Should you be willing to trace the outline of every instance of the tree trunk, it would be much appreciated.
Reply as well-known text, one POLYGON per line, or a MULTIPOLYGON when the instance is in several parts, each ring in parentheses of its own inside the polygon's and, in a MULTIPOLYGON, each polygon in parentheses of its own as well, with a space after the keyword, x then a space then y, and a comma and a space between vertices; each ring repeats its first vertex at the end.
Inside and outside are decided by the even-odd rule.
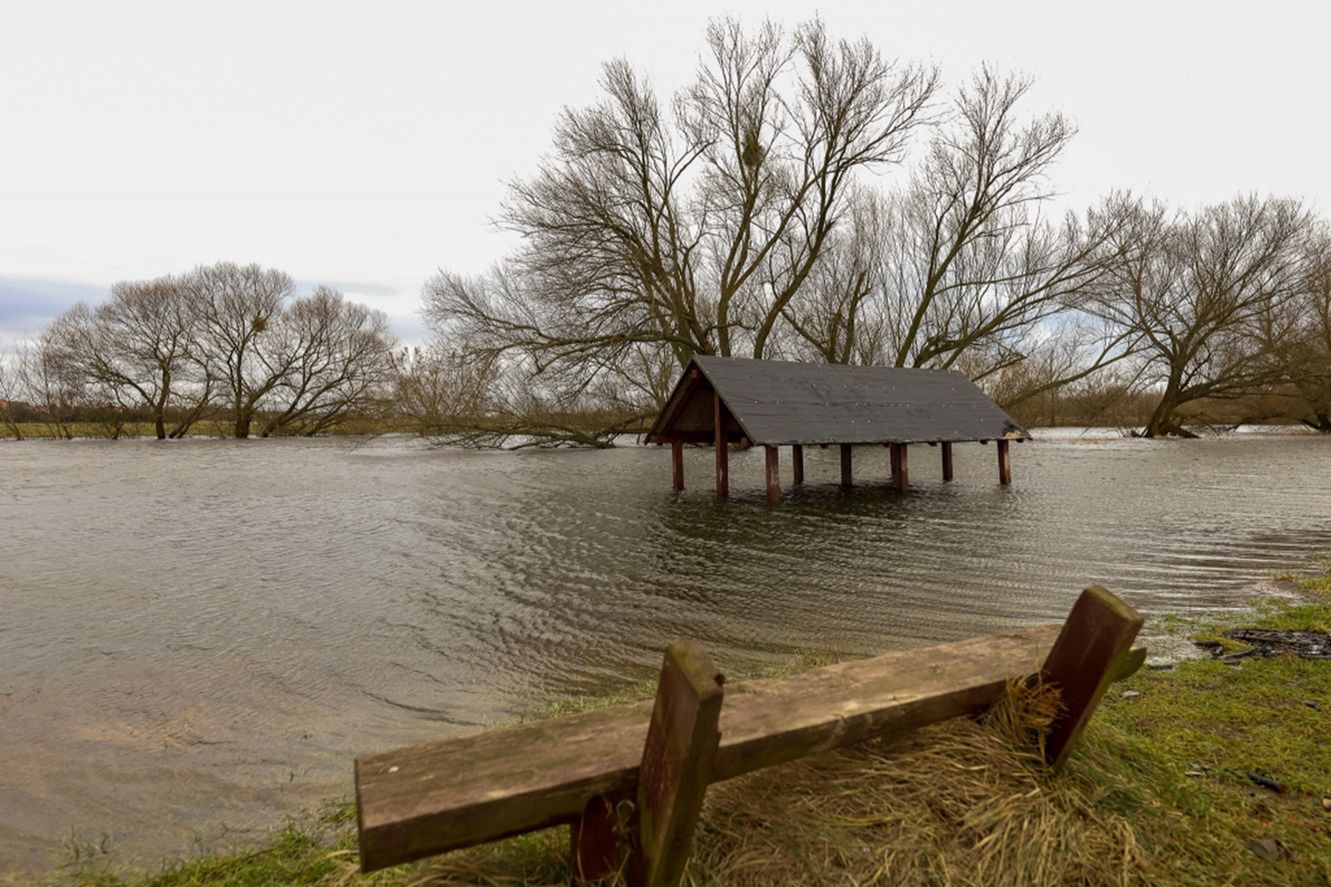
POLYGON ((160 412, 155 413, 155 435, 158 440, 163 440, 167 438, 164 415, 160 412))
POLYGON ((1300 420, 1303 424, 1311 429, 1324 433, 1331 433, 1331 413, 1323 411, 1315 413, 1315 420, 1305 418, 1300 420))
POLYGON ((234 437, 237 439, 247 439, 250 434, 252 416, 248 413, 242 413, 237 416, 234 427, 234 437))
POLYGON ((1177 434, 1181 436, 1191 436, 1180 427, 1175 417, 1175 412, 1179 405, 1178 395, 1180 382, 1171 375, 1164 393, 1155 408, 1146 426, 1141 433, 1141 437, 1154 438, 1177 434))

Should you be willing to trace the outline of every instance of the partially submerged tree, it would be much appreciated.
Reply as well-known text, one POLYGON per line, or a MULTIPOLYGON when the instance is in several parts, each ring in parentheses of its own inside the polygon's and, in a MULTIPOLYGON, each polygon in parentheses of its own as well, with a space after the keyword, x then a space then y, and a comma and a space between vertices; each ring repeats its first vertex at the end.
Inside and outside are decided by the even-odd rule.
POLYGON ((1152 437, 1165 435, 1196 436, 1184 426, 1185 410, 1205 400, 1225 400, 1249 394, 1282 381, 1287 366, 1269 346, 1263 332, 1269 316, 1298 297, 1307 279, 1307 242, 1314 225, 1311 215, 1298 201, 1246 197, 1191 213, 1170 214, 1162 205, 1139 206, 1116 235, 1120 256, 1094 303, 1096 311, 1124 331, 1140 337, 1145 381, 1159 391, 1159 402, 1141 434, 1152 437))
POLYGON ((188 285, 199 300, 201 348, 230 410, 235 438, 248 438, 257 419, 261 434, 314 434, 324 431, 354 412, 376 404, 393 386, 393 343, 384 314, 350 302, 330 287, 319 287, 309 296, 295 298, 295 284, 286 273, 254 265, 218 264, 198 268, 188 276, 188 285))
POLYGON ((67 329, 71 322, 69 316, 60 316, 33 342, 21 345, 13 363, 14 383, 13 388, 34 410, 41 423, 46 425, 52 436, 67 439, 74 436, 74 425, 81 411, 91 403, 85 378, 62 343, 68 338, 67 329))
POLYGON ((207 406, 212 396, 212 379, 198 351, 197 336, 200 316, 195 295, 176 278, 164 277, 149 281, 116 283, 109 300, 95 309, 79 304, 51 328, 67 362, 98 392, 101 400, 124 409, 142 409, 150 416, 157 439, 183 436, 207 406))
POLYGON ((863 193, 849 229, 843 230, 814 278, 811 296, 790 306, 786 313, 806 355, 833 362, 962 369, 977 382, 1006 371, 1042 352, 1043 372, 1006 373, 1008 382, 1027 377, 1033 384, 1022 389, 1007 385, 1009 406, 1054 386, 1081 378, 1128 354, 1130 337, 1081 317, 1080 304, 1106 272, 1127 202, 1113 198, 1081 220, 1069 214, 1057 225, 1045 219, 1040 209, 1053 196, 1047 173, 1073 135, 1073 127, 1058 113, 1023 120, 1017 107, 1031 85, 1027 79, 1000 76, 987 67, 957 92, 949 119, 936 132, 927 155, 904 190, 886 195, 863 193))
POLYGON ((1331 238, 1324 225, 1320 225, 1309 247, 1306 279, 1298 295, 1281 311, 1275 311, 1267 331, 1267 346, 1284 365, 1288 389, 1294 400, 1292 416, 1309 428, 1331 434, 1331 238))
POLYGON ((553 380, 558 369, 580 390, 609 374, 644 398, 660 395, 636 370, 640 362, 658 366, 664 354, 676 368, 695 353, 767 356, 781 319, 806 283, 846 214, 854 176, 898 162, 911 130, 920 123, 937 78, 933 70, 890 63, 868 42, 832 41, 816 21, 787 34, 770 24, 749 35, 735 21, 711 25, 696 81, 665 109, 652 90, 623 60, 604 66, 604 99, 593 107, 567 110, 555 129, 553 155, 531 179, 513 183, 501 224, 523 236, 522 249, 480 280, 443 272, 427 286, 425 314, 437 330, 478 358, 503 358, 553 380))
POLYGON ((271 392, 269 408, 263 419, 262 437, 276 433, 311 435, 327 430, 354 412, 371 407, 388 395, 394 380, 393 340, 384 314, 346 300, 340 292, 328 287, 318 287, 311 295, 298 298, 277 317, 276 328, 257 349, 266 356, 267 366, 285 368, 271 392))
POLYGON ((269 348, 269 329, 295 290, 294 282, 286 273, 253 264, 246 266, 223 262, 208 266, 201 266, 189 274, 186 285, 200 306, 200 348, 220 387, 219 396, 224 399, 231 413, 234 437, 243 439, 249 437, 254 419, 262 401, 279 385, 290 370, 294 356, 292 349, 269 348))

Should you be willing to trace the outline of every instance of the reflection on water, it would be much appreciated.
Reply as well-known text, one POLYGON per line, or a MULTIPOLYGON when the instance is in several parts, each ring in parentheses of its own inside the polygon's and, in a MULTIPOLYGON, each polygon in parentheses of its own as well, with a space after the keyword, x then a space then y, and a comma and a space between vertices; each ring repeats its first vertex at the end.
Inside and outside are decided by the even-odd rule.
POLYGON ((1331 441, 1310 436, 1241 437, 1189 442, 1049 440, 1014 448, 1015 486, 997 486, 993 447, 957 446, 957 483, 940 485, 936 449, 914 448, 910 496, 890 492, 886 450, 857 450, 855 492, 839 493, 836 449, 808 451, 807 485, 773 509, 763 504, 761 451, 733 455, 730 502, 711 498, 711 451, 687 453, 688 493, 669 493, 669 451, 633 447, 603 452, 481 453, 430 449, 410 439, 228 442, 31 442, 0 446, 0 858, 13 866, 44 865, 70 832, 93 841, 106 831, 115 858, 138 862, 185 850, 196 830, 211 843, 248 840, 287 810, 348 789, 353 754, 509 719, 547 699, 650 676, 665 642, 698 637, 733 674, 809 649, 859 655, 1062 617, 1082 586, 1101 581, 1150 614, 1243 606, 1261 579, 1331 549, 1331 441))

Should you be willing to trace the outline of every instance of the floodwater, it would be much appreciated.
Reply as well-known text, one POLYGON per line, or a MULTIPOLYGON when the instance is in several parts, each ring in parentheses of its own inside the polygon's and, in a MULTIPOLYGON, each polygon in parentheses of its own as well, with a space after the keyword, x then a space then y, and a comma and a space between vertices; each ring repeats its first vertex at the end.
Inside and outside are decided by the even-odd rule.
POLYGON ((59 863, 71 843, 96 845, 113 866, 254 841, 285 812, 349 791, 353 755, 511 720, 549 701, 651 676, 665 643, 697 637, 732 675, 786 660, 803 650, 862 655, 1060 618, 1085 584, 1103 583, 1149 614, 1205 612, 1245 606, 1275 571, 1309 568, 1331 549, 1331 439, 1300 435, 1241 435, 1183 443, 1094 439, 1063 434, 1013 447, 1014 486, 997 486, 994 447, 956 446, 957 482, 939 483, 938 450, 914 446, 909 459, 914 489, 904 497, 887 489, 887 453, 875 447, 856 451, 856 490, 839 493, 836 449, 808 451, 807 486, 773 509, 763 503, 761 450, 732 456, 731 501, 711 497, 711 451, 686 453, 687 493, 670 493, 669 450, 473 452, 431 448, 415 440, 25 442, 0 444, 0 872, 59 863))

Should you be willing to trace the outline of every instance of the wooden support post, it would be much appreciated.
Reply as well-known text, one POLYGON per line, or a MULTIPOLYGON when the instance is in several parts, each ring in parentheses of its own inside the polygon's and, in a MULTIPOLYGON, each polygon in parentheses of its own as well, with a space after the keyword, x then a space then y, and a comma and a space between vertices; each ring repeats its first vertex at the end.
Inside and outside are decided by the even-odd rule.
POLYGON ((1064 708, 1046 736, 1045 760, 1056 769, 1063 764, 1110 683, 1117 679, 1129 659, 1132 643, 1144 621, 1142 615, 1100 586, 1093 586, 1083 591, 1069 615, 1042 668, 1042 680, 1058 689, 1064 708))
POLYGON ((849 490, 852 486, 852 449, 850 444, 840 444, 840 453, 841 480, 840 485, 843 490, 849 490))
POLYGON ((894 465, 894 472, 893 476, 896 489, 900 492, 906 492, 908 488, 908 444, 902 443, 893 445, 894 465))
POLYGON ((1009 450, 1010 441, 1003 439, 997 440, 997 450, 999 473, 999 480, 1001 485, 1010 485, 1011 481, 1011 472, 1009 450))
POLYGON ((792 445, 793 480, 793 484, 798 485, 803 484, 804 480, 804 449, 802 445, 792 445))
POLYGON ((588 801, 580 818, 571 825, 571 856, 574 884, 590 884, 606 879, 623 870, 629 857, 630 847, 622 838, 630 832, 633 810, 633 795, 625 790, 608 795, 595 795, 588 801))
POLYGON ((684 491, 683 441, 676 439, 671 442, 672 450, 673 488, 676 491, 684 491))
POLYGON ((715 452, 716 468, 715 491, 718 497, 728 497, 728 438, 723 427, 723 417, 724 409, 719 394, 714 393, 715 452))
POLYGON ((777 446, 765 446, 766 491, 768 504, 777 504, 780 500, 779 463, 779 452, 777 446))
POLYGON ((942 481, 947 482, 952 481, 954 477, 952 443, 945 441, 942 445, 942 481))
POLYGON ((718 725, 723 696, 723 675, 716 669, 707 653, 694 641, 676 642, 667 649, 642 759, 637 789, 638 847, 629 869, 630 882, 657 887, 672 887, 681 881, 720 739, 718 725))

